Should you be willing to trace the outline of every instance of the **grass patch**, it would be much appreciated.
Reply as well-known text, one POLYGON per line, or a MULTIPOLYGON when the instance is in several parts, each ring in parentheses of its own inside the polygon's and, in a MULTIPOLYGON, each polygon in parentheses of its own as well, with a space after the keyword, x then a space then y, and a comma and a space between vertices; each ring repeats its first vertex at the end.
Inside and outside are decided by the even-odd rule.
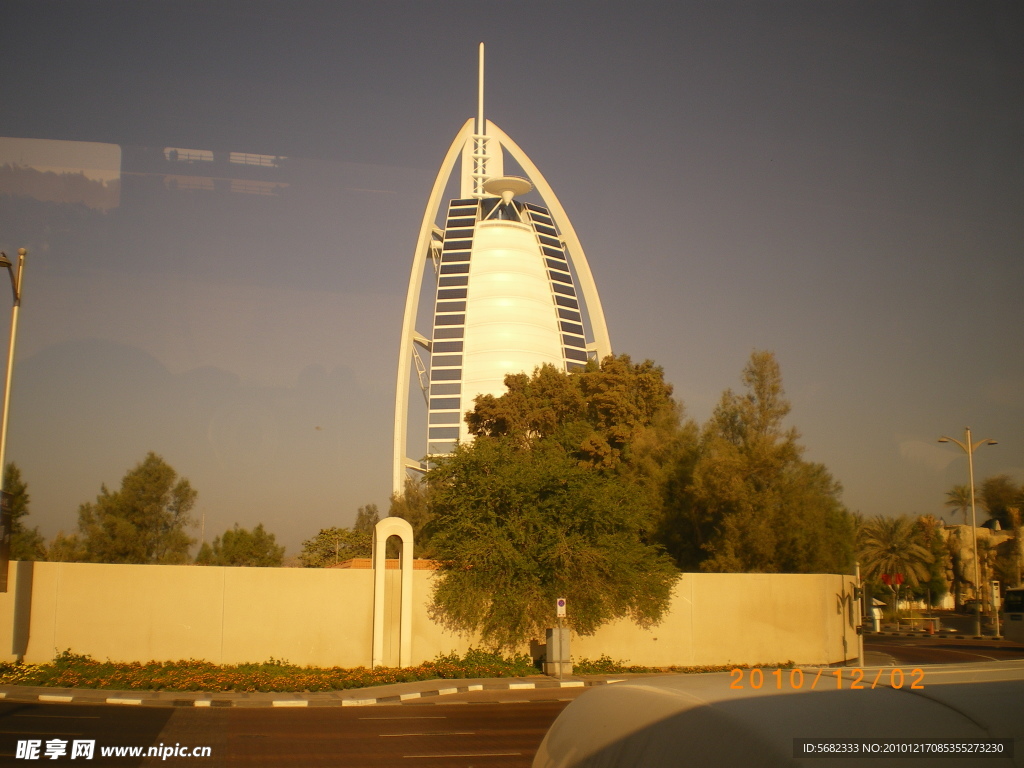
POLYGON ((284 660, 272 659, 266 662, 221 666, 209 662, 193 660, 168 662, 103 662, 67 651, 60 654, 49 664, 0 663, 0 684, 93 689, 124 690, 238 692, 296 692, 331 691, 434 679, 519 677, 538 673, 530 658, 524 655, 507 658, 495 653, 471 649, 462 657, 452 653, 415 667, 401 668, 329 668, 301 667, 284 660))

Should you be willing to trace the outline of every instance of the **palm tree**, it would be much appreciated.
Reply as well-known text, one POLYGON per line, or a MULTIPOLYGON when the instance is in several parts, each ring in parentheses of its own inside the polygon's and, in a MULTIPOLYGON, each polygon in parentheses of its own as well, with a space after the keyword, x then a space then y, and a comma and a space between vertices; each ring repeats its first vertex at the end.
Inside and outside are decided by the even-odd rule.
POLYGON ((929 566, 933 561, 933 554, 922 544, 920 533, 913 519, 906 516, 895 518, 878 516, 864 523, 859 540, 859 559, 864 577, 870 579, 880 578, 882 574, 902 574, 908 585, 914 587, 930 578, 929 566))
POLYGON ((971 508, 971 497, 969 485, 958 485, 953 487, 950 491, 946 492, 947 499, 945 506, 951 507, 956 511, 962 512, 964 519, 964 525, 968 524, 967 519, 967 515, 971 508))

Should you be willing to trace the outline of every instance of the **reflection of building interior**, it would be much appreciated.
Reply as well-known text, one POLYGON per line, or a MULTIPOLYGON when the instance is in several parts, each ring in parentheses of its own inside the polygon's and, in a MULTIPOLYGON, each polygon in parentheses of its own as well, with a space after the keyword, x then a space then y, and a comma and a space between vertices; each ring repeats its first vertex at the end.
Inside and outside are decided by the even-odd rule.
POLYGON ((230 151, 226 152, 169 147, 159 152, 147 149, 126 151, 125 177, 144 177, 159 176, 167 190, 223 191, 242 194, 277 195, 289 186, 287 179, 287 157, 230 151))

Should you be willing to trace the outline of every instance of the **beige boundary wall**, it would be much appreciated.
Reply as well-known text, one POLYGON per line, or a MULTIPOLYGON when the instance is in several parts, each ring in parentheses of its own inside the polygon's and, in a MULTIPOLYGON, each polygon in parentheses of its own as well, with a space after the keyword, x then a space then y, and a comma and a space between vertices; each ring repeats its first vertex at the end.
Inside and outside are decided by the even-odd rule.
MULTIPOLYGON (((0 595, 0 659, 44 663, 66 649, 102 660, 129 661, 200 659, 225 664, 283 659, 298 665, 357 667, 371 664, 373 594, 373 571, 354 569, 239 568, 11 562, 8 592, 0 595)), ((603 655, 635 664, 652 666, 797 662, 803 664, 833 663, 856 656, 856 636, 840 598, 851 591, 852 576, 827 575, 683 574, 675 589, 671 611, 658 626, 645 631, 624 620, 604 627, 591 637, 572 637, 572 657, 595 659, 603 655), (851 650, 844 652, 844 631, 851 650)), ((414 664, 451 652, 461 653, 480 642, 446 631, 428 616, 431 571, 413 571, 412 655, 414 664)), ((397 664, 399 571, 386 572, 385 663, 397 664)))

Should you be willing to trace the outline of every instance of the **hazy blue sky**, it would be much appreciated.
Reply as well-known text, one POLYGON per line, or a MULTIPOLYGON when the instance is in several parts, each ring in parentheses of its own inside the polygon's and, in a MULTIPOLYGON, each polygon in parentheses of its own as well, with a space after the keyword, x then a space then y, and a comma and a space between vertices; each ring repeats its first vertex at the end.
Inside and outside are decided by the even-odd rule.
POLYGON ((776 351, 808 458, 825 463, 844 486, 847 506, 864 514, 943 513, 944 491, 967 478, 966 456, 934 441, 942 434, 998 439, 975 456, 978 478, 1005 472, 1024 482, 1024 12, 1020 3, 864 2, 551 3, 409 2, 0 2, 0 136, 116 145, 77 148, 0 139, 0 164, 84 170, 90 179, 120 178, 121 194, 104 206, 46 202, 0 186, 0 248, 29 247, 8 451, 30 484, 33 520, 48 536, 76 526, 77 508, 154 449, 197 487, 208 538, 233 525, 264 523, 292 553, 321 527, 350 524, 360 503, 387 506, 395 367, 404 297, 418 224, 437 166, 460 125, 475 113, 477 44, 487 44, 487 112, 532 158, 556 190, 588 253, 616 351, 659 362, 691 416, 703 421, 756 348, 776 351), (216 191, 175 189, 162 154, 169 147, 290 157, 274 197, 235 192, 218 176, 216 191))

